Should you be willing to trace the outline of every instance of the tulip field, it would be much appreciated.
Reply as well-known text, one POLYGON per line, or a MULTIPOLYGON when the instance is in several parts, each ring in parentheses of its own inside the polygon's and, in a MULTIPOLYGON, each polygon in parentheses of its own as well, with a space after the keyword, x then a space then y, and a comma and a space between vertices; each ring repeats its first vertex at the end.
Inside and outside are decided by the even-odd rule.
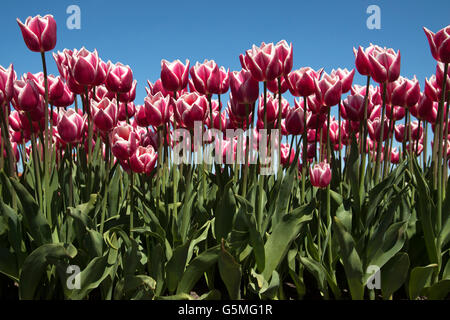
POLYGON ((424 27, 423 38, 437 64, 427 79, 401 77, 401 51, 372 44, 347 50, 355 57, 355 69, 316 70, 292 63, 295 50, 286 40, 254 46, 239 56, 242 69, 234 72, 210 60, 193 64, 189 60, 161 61, 161 72, 156 81, 147 83, 145 101, 136 101, 136 83, 131 66, 101 58, 101 48, 55 51, 58 30, 53 15, 17 19, 17 29, 34 58, 42 61, 42 72, 17 75, 13 64, 0 66, 0 299, 45 300, 312 300, 448 300, 450 296, 450 127, 450 25, 434 32, 424 27), (47 65, 56 64, 60 75, 47 74, 47 65), (360 85, 353 81, 356 71, 367 80, 360 85))

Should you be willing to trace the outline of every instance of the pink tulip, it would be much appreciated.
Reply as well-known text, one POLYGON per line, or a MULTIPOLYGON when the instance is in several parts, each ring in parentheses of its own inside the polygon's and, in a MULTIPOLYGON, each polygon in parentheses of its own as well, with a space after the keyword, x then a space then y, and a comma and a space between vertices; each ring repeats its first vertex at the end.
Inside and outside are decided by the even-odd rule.
POLYGON ((423 28, 428 40, 430 47, 432 55, 437 61, 444 63, 450 63, 450 25, 440 30, 435 34, 427 28, 423 28))
POLYGON ((190 70, 190 73, 195 90, 199 93, 205 95, 217 94, 220 90, 220 85, 221 81, 219 68, 216 63, 212 60, 205 60, 201 65, 198 61, 190 70))
POLYGON ((352 121, 362 121, 364 117, 364 96, 360 94, 356 94, 354 95, 349 95, 343 102, 341 108, 342 113, 343 117, 352 121))
POLYGON ((229 89, 230 84, 229 69, 225 70, 224 66, 219 68, 220 77, 220 81, 218 94, 225 94, 229 89))
POLYGON ((316 95, 318 100, 322 102, 324 106, 330 107, 338 104, 341 98, 342 90, 342 84, 338 76, 329 75, 325 73, 321 80, 315 80, 316 88, 316 95))
POLYGON ((1 66, 0 67, 0 105, 3 105, 5 103, 9 103, 13 97, 14 95, 14 82, 16 79, 16 74, 13 68, 13 67, 12 63, 8 68, 9 69, 6 69, 1 66))
POLYGON ((291 150, 290 145, 286 143, 287 144, 281 144, 280 152, 281 156, 281 163, 285 168, 285 166, 289 166, 294 160, 295 158, 295 150, 291 150))
POLYGON ((245 68, 249 71, 254 79, 258 81, 268 81, 273 80, 277 78, 281 75, 283 71, 283 67, 281 62, 278 56, 277 49, 272 43, 266 44, 263 42, 260 47, 253 45, 252 49, 247 50, 245 56, 243 60, 245 64, 245 68))
POLYGON ((91 105, 91 112, 93 121, 95 125, 100 131, 104 132, 108 132, 112 130, 116 125, 118 120, 118 116, 117 103, 115 99, 111 100, 105 97, 101 101, 97 103, 98 102, 93 101, 91 105))
MULTIPOLYGON (((278 117, 279 108, 278 107, 278 100, 273 97, 270 93, 267 97, 266 111, 267 123, 273 123, 278 117)), ((264 121, 264 101, 263 96, 260 96, 258 106, 258 118, 264 121)))
POLYGON ((395 146, 391 151, 391 155, 390 159, 392 164, 398 164, 400 159, 400 155, 399 152, 395 146))
MULTIPOLYGON (((423 121, 432 122, 434 122, 435 117, 437 116, 433 116, 434 107, 435 106, 433 105, 438 103, 432 100, 425 94, 421 94, 421 96, 416 108, 416 113, 415 117, 423 121)), ((436 108, 437 110, 437 105, 436 108)))
POLYGON ((175 117, 178 123, 190 129, 194 129, 194 122, 197 121, 204 123, 207 114, 208 104, 206 97, 198 94, 194 92, 194 93, 185 94, 178 98, 176 102, 175 117))
POLYGON ((275 46, 278 58, 281 64, 281 73, 283 76, 287 76, 292 69, 293 65, 293 51, 292 44, 287 45, 289 44, 284 40, 280 40, 275 46))
POLYGON ((65 83, 63 89, 63 94, 58 98, 52 101, 52 104, 56 107, 67 107, 73 104, 75 99, 74 95, 70 90, 69 88, 65 83))
POLYGON ((115 157, 122 161, 128 160, 138 148, 140 142, 140 138, 131 125, 125 124, 123 123, 111 130, 110 139, 112 147, 111 150, 115 157))
POLYGON ((167 61, 164 58, 161 62, 161 79, 164 89, 171 92, 176 92, 180 91, 186 87, 188 82, 189 72, 189 60, 186 59, 186 64, 184 65, 180 60, 176 60, 172 62, 167 61))
MULTIPOLYGON (((436 79, 437 85, 438 85, 440 90, 439 90, 440 92, 442 87, 444 75, 444 64, 439 62, 438 61, 436 68, 436 79)), ((446 86, 447 96, 450 92, 450 72, 447 72, 446 82, 446 86)))
POLYGON ((372 121, 373 120, 368 120, 368 129, 369 135, 372 140, 379 141, 379 139, 381 135, 381 131, 382 125, 384 126, 383 137, 383 141, 387 139, 388 135, 389 126, 388 122, 386 118, 381 123, 380 118, 381 117, 377 117, 372 121))
POLYGON ((233 97, 237 103, 243 104, 247 104, 251 105, 258 99, 259 91, 259 87, 258 82, 254 79, 249 71, 244 69, 239 72, 235 71, 230 74, 230 87, 233 97))
POLYGON ((135 100, 136 96, 136 92, 137 80, 135 80, 132 82, 132 86, 129 92, 123 93, 119 93, 119 101, 121 102, 125 102, 127 103, 132 102, 135 100))
POLYGON ((40 92, 38 87, 34 81, 30 79, 31 80, 16 80, 14 83, 14 99, 13 104, 16 109, 24 111, 31 111, 37 107, 40 102, 40 92))
POLYGON ((136 124, 141 127, 146 127, 150 126, 147 117, 145 105, 136 105, 135 108, 136 110, 134 115, 134 119, 136 124))
POLYGON ((119 105, 118 113, 118 117, 119 121, 125 121, 127 118, 128 116, 128 119, 134 116, 136 110, 135 109, 135 105, 133 102, 125 103, 120 102, 119 105))
POLYGON ((338 76, 341 82, 342 88, 342 93, 347 93, 351 89, 355 71, 353 68, 350 72, 345 68, 346 69, 342 69, 338 68, 337 70, 332 69, 331 76, 338 76))
POLYGON ((400 50, 396 53, 393 49, 389 48, 383 48, 375 46, 373 51, 369 56, 369 60, 371 64, 371 75, 374 80, 379 83, 391 82, 395 81, 399 78, 400 74, 400 63, 401 59, 400 50))
POLYGON ((296 135, 303 134, 304 130, 304 118, 305 116, 303 107, 299 106, 301 105, 295 101, 295 108, 289 110, 286 117, 286 129, 289 134, 296 135))
POLYGON ((156 95, 160 91, 163 96, 167 96, 170 95, 170 92, 168 91, 163 87, 161 79, 159 79, 153 84, 147 80, 147 85, 148 83, 149 88, 146 87, 147 94, 150 95, 156 95))
POLYGON ((402 142, 406 139, 409 139, 409 133, 408 131, 410 127, 411 129, 411 139, 416 140, 420 139, 423 133, 423 128, 422 126, 418 127, 418 121, 414 121, 407 125, 407 129, 405 133, 405 125, 401 124, 395 126, 395 138, 398 142, 402 142))
POLYGON ((112 92, 117 93, 125 93, 129 92, 132 88, 133 82, 133 74, 131 69, 128 65, 125 66, 119 62, 114 65, 110 62, 108 62, 108 72, 106 76, 105 84, 107 89, 112 92))
POLYGON ((144 99, 145 103, 145 112, 149 125, 156 127, 162 126, 169 121, 170 116, 170 112, 171 96, 164 96, 160 91, 155 95, 149 95, 144 99))
MULTIPOLYGON (((268 90, 274 94, 278 94, 278 79, 274 79, 276 80, 269 81, 267 82, 267 86, 268 90)), ((285 77, 283 75, 281 78, 281 94, 285 93, 288 89, 288 84, 285 77)))
POLYGON ((245 124, 247 113, 250 116, 252 110, 250 109, 248 104, 244 104, 237 102, 234 98, 233 94, 230 94, 230 98, 228 102, 228 113, 230 117, 230 120, 237 122, 240 125, 245 124))
POLYGON ((98 67, 98 71, 96 77, 94 81, 93 86, 97 86, 104 85, 109 69, 109 65, 99 58, 98 67))
POLYGON ((426 78, 425 83, 425 87, 424 92, 427 97, 433 101, 439 101, 441 96, 441 87, 437 82, 436 75, 431 75, 430 79, 426 78))
POLYGON ((357 51, 354 47, 353 49, 355 57, 355 64, 356 68, 361 75, 369 76, 372 72, 371 61, 370 63, 369 57, 372 53, 374 49, 374 45, 370 45, 369 47, 364 50, 360 45, 357 51))
POLYGON ((130 168, 133 172, 138 173, 144 173, 148 175, 152 172, 155 167, 156 159, 157 161, 158 156, 153 147, 151 146, 145 147, 139 146, 134 153, 130 156, 130 168))
POLYGON ((415 76, 412 81, 401 76, 395 81, 387 84, 387 102, 395 106, 400 106, 405 108, 409 108, 416 104, 420 97, 420 86, 415 76))
POLYGON ((76 143, 81 141, 84 133, 85 123, 85 119, 81 116, 73 109, 68 109, 67 111, 61 110, 58 117, 57 129, 60 136, 63 141, 67 143, 76 143))
POLYGON ((70 50, 64 48, 63 52, 58 51, 58 52, 52 54, 56 64, 61 77, 65 80, 67 80, 67 76, 69 71, 68 69, 69 67, 68 63, 67 54, 71 56, 74 53, 70 50))
POLYGON ((68 63, 69 68, 72 78, 81 86, 90 86, 94 85, 97 80, 98 73, 103 71, 99 65, 99 59, 97 51, 90 52, 83 47, 80 51, 74 50, 73 55, 66 51, 66 56, 68 63))
POLYGON ((312 167, 310 167, 310 176, 311 184, 315 187, 321 188, 325 188, 330 184, 331 180, 331 172, 330 165, 326 162, 320 162, 322 163, 316 164, 312 167))
POLYGON ((288 75, 287 79, 289 90, 291 94, 297 97, 307 97, 315 93, 315 80, 319 79, 322 73, 323 69, 316 71, 309 67, 305 67, 300 69, 293 71, 288 75))
POLYGON ((43 18, 39 15, 34 17, 28 17, 24 25, 17 17, 17 21, 21 30, 24 41, 27 46, 31 51, 36 52, 44 52, 53 50, 55 48, 57 39, 57 28, 56 23, 52 15, 45 15, 43 18))
POLYGON ((396 106, 392 107, 391 105, 386 105, 386 115, 389 119, 397 121, 403 119, 405 115, 405 108, 396 106))

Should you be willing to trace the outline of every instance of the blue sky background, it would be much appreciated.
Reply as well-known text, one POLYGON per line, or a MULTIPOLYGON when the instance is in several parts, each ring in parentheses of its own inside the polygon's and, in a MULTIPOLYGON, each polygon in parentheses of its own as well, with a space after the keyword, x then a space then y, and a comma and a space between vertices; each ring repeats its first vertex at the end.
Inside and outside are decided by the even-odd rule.
MULTIPOLYGON (((370 42, 400 50, 402 55, 401 74, 407 77, 418 76, 422 90, 425 78, 435 72, 435 62, 431 55, 422 27, 426 26, 435 32, 450 23, 450 0, 411 1, 397 0, 296 1, 245 1, 241 0, 213 1, 209 0, 199 1, 144 1, 138 0, 116 1, 92 0, 26 1, 2 1, 0 13, 0 38, 2 42, 0 53, 0 65, 6 66, 13 62, 18 75, 28 71, 37 72, 41 70, 40 54, 31 52, 26 48, 16 21, 17 17, 24 21, 28 16, 53 14, 58 24, 58 40, 55 50, 79 48, 83 46, 90 50, 97 49, 102 59, 131 65, 138 84, 136 103, 142 105, 145 92, 146 79, 154 81, 160 76, 160 59, 188 59, 193 63, 213 58, 217 63, 233 70, 241 69, 238 56, 254 44, 259 45, 262 41, 275 43, 282 39, 292 42, 294 49, 294 69, 306 66, 317 68, 324 67, 327 72, 336 67, 354 68, 353 46, 367 46, 370 42), (366 26, 367 15, 366 10, 370 4, 377 4, 381 10, 381 30, 369 30, 366 26), (81 30, 67 30, 67 6, 77 4, 81 9, 81 30)), ((50 54, 47 54, 50 73, 59 74, 50 54)), ((355 83, 364 84, 365 80, 357 74, 355 83)))

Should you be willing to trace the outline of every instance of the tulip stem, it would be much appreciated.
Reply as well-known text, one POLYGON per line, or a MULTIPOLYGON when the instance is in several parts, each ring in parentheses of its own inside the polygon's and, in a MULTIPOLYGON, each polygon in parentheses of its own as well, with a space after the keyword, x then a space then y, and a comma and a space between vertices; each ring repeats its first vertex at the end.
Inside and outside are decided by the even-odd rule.
MULTIPOLYGON (((448 179, 448 171, 447 167, 448 153, 448 131, 449 133, 448 127, 449 123, 448 119, 450 104, 450 96, 448 97, 447 98, 447 105, 446 109, 445 118, 446 124, 445 122, 444 145, 444 151, 443 155, 444 159, 443 165, 443 173, 444 171, 443 178, 443 194, 446 194, 446 187, 448 179)), ((419 125, 419 131, 420 129, 420 123, 419 125)))
POLYGON ((248 177, 249 149, 250 148, 249 143, 249 135, 251 133, 249 129, 249 104, 245 104, 246 112, 246 130, 250 133, 245 135, 245 140, 246 138, 245 145, 245 160, 244 165, 245 165, 243 173, 242 195, 245 199, 247 192, 247 181, 248 177))
MULTIPOLYGON (((442 163, 443 147, 443 128, 444 110, 444 106, 446 91, 446 83, 448 68, 448 63, 445 63, 444 68, 443 81, 441 95, 440 104, 439 102, 440 116, 439 120, 440 122, 439 129, 438 152, 438 156, 436 161, 438 162, 438 191, 437 213, 436 224, 437 226, 436 231, 440 232, 442 224, 442 208, 443 196, 442 192, 443 188, 443 181, 442 177, 443 171, 443 165, 447 165, 442 163)), ((440 265, 438 269, 440 271, 440 265)))
POLYGON ((382 112, 381 116, 379 120, 380 126, 380 136, 378 141, 377 150, 375 169, 375 184, 377 184, 379 180, 380 162, 381 159, 382 145, 384 133, 384 121, 386 105, 386 98, 387 86, 385 81, 382 85, 383 86, 382 103, 382 112))
MULTIPOLYGON (((282 104, 281 85, 281 77, 282 76, 278 77, 278 117, 277 121, 279 137, 278 151, 279 171, 280 175, 282 172, 281 153, 281 148, 282 136, 281 129, 282 109, 282 104)), ((289 157, 288 159, 288 165, 289 163, 289 157)))
POLYGON ((368 108, 368 104, 370 87, 370 75, 368 75, 367 78, 366 86, 366 90, 364 100, 364 108, 363 129, 363 133, 362 137, 359 138, 362 139, 362 154, 361 152, 362 157, 360 173, 360 192, 364 186, 365 177, 366 169, 366 157, 367 139, 367 135, 368 131, 367 126, 368 108))
POLYGON ((307 108, 308 104, 306 95, 305 97, 304 95, 304 108, 303 112, 304 112, 303 116, 304 126, 302 134, 302 142, 303 146, 302 159, 302 179, 301 184, 302 182, 301 189, 301 203, 304 204, 305 202, 305 187, 307 171, 306 169, 307 163, 307 149, 308 145, 307 136, 307 108))
POLYGON ((387 140, 385 144, 384 156, 383 175, 383 180, 387 175, 389 159, 390 160, 391 149, 390 148, 391 144, 390 143, 393 138, 392 134, 393 130, 394 127, 393 127, 395 120, 393 119, 394 115, 394 107, 395 106, 391 105, 391 111, 390 113, 388 135, 387 140))
POLYGON ((427 148, 428 126, 428 122, 426 121, 424 121, 425 125, 424 130, 424 135, 423 152, 423 171, 425 172, 426 167, 427 163, 427 148))

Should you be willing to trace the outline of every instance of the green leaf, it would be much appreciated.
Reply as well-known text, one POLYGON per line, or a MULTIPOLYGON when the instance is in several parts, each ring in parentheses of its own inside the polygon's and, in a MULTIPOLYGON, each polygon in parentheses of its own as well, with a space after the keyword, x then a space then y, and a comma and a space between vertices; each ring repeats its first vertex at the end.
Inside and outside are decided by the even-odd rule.
POLYGON ((363 268, 361 260, 355 248, 355 243, 351 235, 345 229, 341 221, 335 216, 333 227, 336 233, 340 248, 340 256, 343 263, 344 268, 347 278, 347 280, 352 298, 356 300, 362 300, 364 295, 363 274, 363 268))
POLYGON ((297 238, 304 224, 312 220, 312 212, 315 204, 311 203, 293 211, 292 213, 285 215, 277 225, 273 227, 273 233, 269 236, 265 245, 265 252, 266 262, 263 274, 264 277, 268 282, 273 272, 280 264, 287 253, 293 240, 297 238))
POLYGON ((401 252, 398 253, 383 266, 381 270, 381 288, 384 299, 389 299, 395 291, 396 291, 403 285, 407 278, 410 264, 409 258, 406 253, 401 252))
POLYGON ((450 296, 450 280, 441 280, 435 284, 430 287, 424 289, 423 293, 428 299, 433 300, 443 300, 450 296))
POLYGON ((190 262, 180 281, 179 285, 177 289, 177 294, 185 293, 189 293, 204 273, 216 263, 219 257, 220 246, 215 246, 202 253, 190 262))
POLYGON ((104 256, 95 258, 91 260, 84 270, 79 274, 80 280, 80 289, 74 289, 69 297, 70 299, 75 300, 80 300, 85 298, 89 293, 91 291, 99 286, 106 278, 109 274, 112 269, 112 265, 108 264, 108 255, 107 252, 104 256))
POLYGON ((237 263, 233 257, 229 252, 225 250, 223 242, 222 243, 222 248, 219 254, 218 264, 219 270, 220 275, 227 289, 229 296, 230 300, 240 300, 240 289, 242 273, 241 270, 241 266, 237 263))
POLYGON ((415 267, 411 272, 409 283, 409 297, 414 300, 418 298, 422 293, 424 288, 430 285, 433 274, 437 270, 438 266, 437 264, 432 264, 422 267, 415 267))
POLYGON ((24 186, 20 182, 15 179, 11 178, 10 180, 17 194, 20 201, 21 211, 23 214, 24 221, 28 231, 39 246, 45 244, 52 243, 52 237, 50 227, 46 219, 40 210, 38 205, 32 196, 24 186))
POLYGON ((236 201, 231 187, 233 183, 229 182, 226 186, 220 201, 218 201, 218 206, 215 212, 215 225, 214 223, 216 238, 219 242, 222 238, 226 239, 228 235, 232 228, 234 216, 235 216, 237 206, 236 205, 236 201))
POLYGON ((189 241, 178 247, 173 251, 172 257, 167 264, 166 269, 166 279, 168 289, 171 293, 175 291, 179 282, 184 272, 187 261, 188 253, 190 245, 190 241, 189 241))
POLYGON ((63 259, 68 258, 73 259, 77 254, 77 250, 73 245, 60 243, 58 244, 45 244, 36 249, 28 256, 24 262, 19 281, 19 293, 20 299, 27 300, 35 299, 35 292, 46 269, 47 265, 52 264, 56 264, 63 259))
POLYGON ((19 281, 19 271, 16 260, 16 257, 14 253, 9 252, 9 250, 5 248, 0 248, 0 272, 17 282, 19 281))

